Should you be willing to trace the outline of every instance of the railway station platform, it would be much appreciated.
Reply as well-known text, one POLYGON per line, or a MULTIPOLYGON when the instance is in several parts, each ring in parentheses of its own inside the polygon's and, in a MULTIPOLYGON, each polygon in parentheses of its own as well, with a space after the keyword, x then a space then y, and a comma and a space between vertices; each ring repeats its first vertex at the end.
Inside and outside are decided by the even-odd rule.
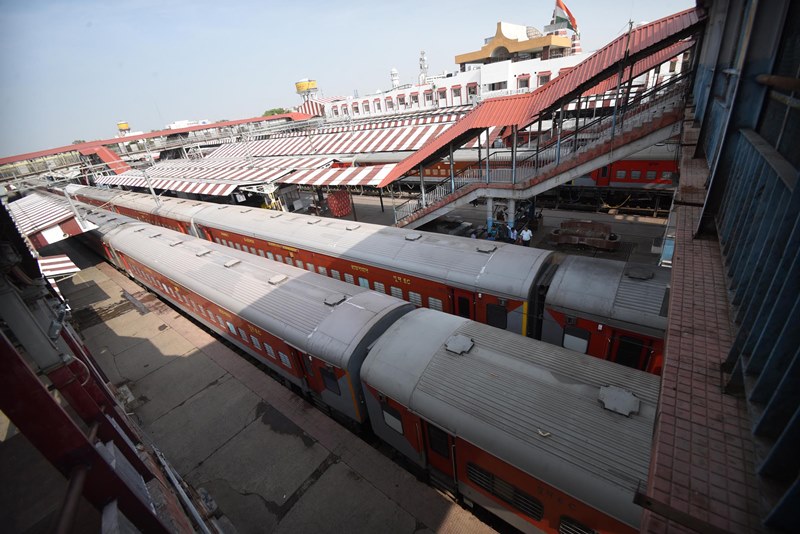
POLYGON ((433 488, 421 482, 394 461, 302 399, 214 337, 107 264, 97 260, 60 286, 72 308, 73 322, 106 375, 128 398, 127 411, 133 414, 145 432, 192 489, 205 496, 216 522, 224 532, 392 532, 409 534, 429 532, 488 533, 495 530, 433 488))

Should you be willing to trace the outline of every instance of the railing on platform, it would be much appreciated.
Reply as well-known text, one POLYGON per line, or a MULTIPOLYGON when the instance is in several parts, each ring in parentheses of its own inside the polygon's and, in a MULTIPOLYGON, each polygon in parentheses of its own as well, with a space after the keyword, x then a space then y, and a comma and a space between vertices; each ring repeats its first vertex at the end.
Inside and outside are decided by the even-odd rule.
POLYGON ((452 181, 449 177, 431 187, 425 185, 424 204, 422 192, 395 208, 395 222, 400 222, 421 210, 436 204, 465 186, 478 183, 493 184, 519 184, 528 182, 543 174, 569 162, 589 150, 597 148, 614 139, 616 135, 625 133, 651 123, 658 118, 682 105, 685 97, 690 72, 640 94, 612 114, 595 119, 566 134, 558 133, 532 152, 524 150, 527 156, 516 161, 516 165, 512 165, 511 149, 496 149, 488 155, 488 173, 486 158, 459 171, 452 181))

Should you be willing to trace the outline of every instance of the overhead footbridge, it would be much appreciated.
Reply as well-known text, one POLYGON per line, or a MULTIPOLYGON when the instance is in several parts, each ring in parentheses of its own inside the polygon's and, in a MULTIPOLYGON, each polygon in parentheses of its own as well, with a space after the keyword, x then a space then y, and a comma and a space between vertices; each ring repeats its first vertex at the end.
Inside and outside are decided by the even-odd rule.
POLYGON ((377 186, 384 187, 398 180, 420 176, 420 194, 395 208, 396 225, 417 227, 481 197, 523 200, 557 186, 677 135, 689 86, 690 72, 651 77, 657 82, 643 91, 632 91, 635 80, 672 58, 691 50, 707 18, 701 9, 693 8, 630 30, 596 52, 584 61, 531 93, 485 100, 450 128, 394 167, 377 186), (449 177, 437 184, 425 183, 424 167, 452 160, 453 152, 476 139, 482 140, 483 152, 476 164, 456 173, 452 164, 449 177), (611 107, 589 119, 586 107, 589 96, 614 91, 611 107), (493 146, 490 132, 499 130, 505 142, 503 147, 493 146), (528 138, 528 146, 521 146, 519 138, 528 138))

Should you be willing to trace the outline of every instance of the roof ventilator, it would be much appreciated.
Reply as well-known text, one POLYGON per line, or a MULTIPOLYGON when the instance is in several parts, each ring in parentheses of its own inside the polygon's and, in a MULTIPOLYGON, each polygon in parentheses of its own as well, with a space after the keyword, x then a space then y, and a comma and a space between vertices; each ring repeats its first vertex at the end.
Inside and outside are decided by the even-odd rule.
POLYGON ((456 334, 448 338, 445 344, 445 349, 449 352, 459 355, 469 352, 474 345, 474 341, 470 338, 462 334, 456 334))
POLYGON ((654 278, 654 272, 650 269, 642 267, 630 267, 625 273, 626 276, 633 279, 642 280, 648 280, 654 278))
POLYGON ((324 303, 329 306, 335 306, 345 301, 347 297, 343 294, 339 293, 334 293, 329 295, 324 299, 324 303))
POLYGON ((350 224, 346 226, 346 230, 349 231, 353 231, 359 228, 360 228, 360 224, 350 224))
POLYGON ((319 223, 321 219, 312 219, 307 221, 307 224, 312 225, 319 223))
POLYGON ((281 212, 277 212, 272 214, 268 217, 275 219, 273 218, 276 218, 280 217, 284 214, 281 212))
POLYGON ((288 279, 287 275, 282 274, 278 274, 273 276, 268 279, 268 283, 271 285, 278 285, 288 279))
POLYGON ((195 255, 198 257, 200 257, 209 254, 211 251, 212 250, 202 247, 200 248, 199 248, 195 255))
POLYGON ((240 210, 240 213, 245 214, 243 213, 247 213, 253 210, 251 208, 247 208, 249 209, 240 210))
POLYGON ((475 248, 479 252, 486 253, 490 253, 494 252, 497 248, 497 246, 493 244, 489 243, 481 243, 475 248))
POLYGON ((224 263, 225 268, 229 268, 241 263, 241 260, 237 259, 232 259, 224 263))
POLYGON ((405 235, 405 240, 410 241, 414 241, 419 240, 422 236, 421 234, 417 233, 410 233, 405 235))
POLYGON ((174 247, 183 243, 183 241, 178 239, 171 242, 169 244, 170 247, 174 247))
POLYGON ((603 405, 605 409, 628 417, 632 414, 639 414, 640 400, 631 392, 625 389, 615 386, 604 386, 600 388, 598 399, 603 405))
POLYGON ((161 236, 161 233, 157 233, 150 235, 149 238, 155 238, 161 236))
POLYGON ((134 233, 141 232, 145 230, 145 228, 143 227, 139 228, 138 228, 134 230, 134 233))

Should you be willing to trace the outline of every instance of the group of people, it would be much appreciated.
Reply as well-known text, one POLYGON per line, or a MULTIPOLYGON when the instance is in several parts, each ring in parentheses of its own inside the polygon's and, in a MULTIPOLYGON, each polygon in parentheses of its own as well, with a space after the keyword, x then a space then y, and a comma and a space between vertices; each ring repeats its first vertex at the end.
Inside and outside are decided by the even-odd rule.
POLYGON ((509 221, 507 224, 498 224, 497 235, 497 240, 512 243, 520 244, 524 246, 530 246, 533 234, 529 227, 526 224, 519 233, 516 228, 509 221))

